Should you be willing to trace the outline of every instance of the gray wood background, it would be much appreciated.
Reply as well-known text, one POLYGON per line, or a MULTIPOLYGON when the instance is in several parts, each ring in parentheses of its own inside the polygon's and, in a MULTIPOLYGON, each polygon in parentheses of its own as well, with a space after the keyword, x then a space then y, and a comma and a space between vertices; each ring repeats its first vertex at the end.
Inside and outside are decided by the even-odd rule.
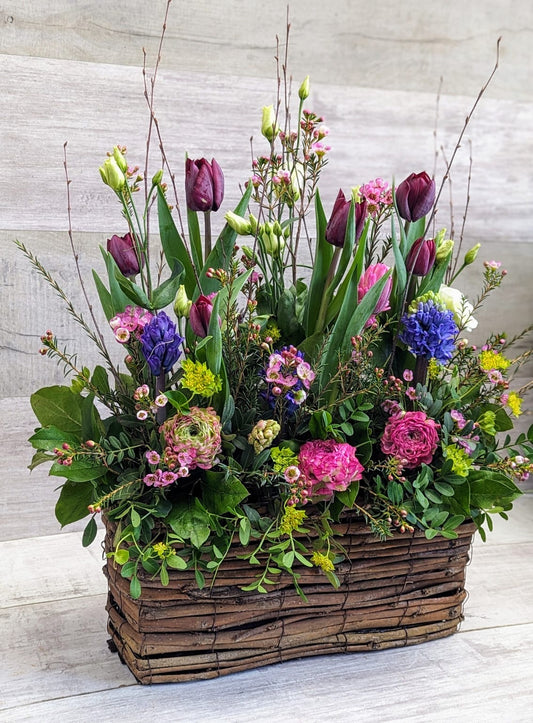
MULTIPOLYGON (((509 272, 503 290, 493 296, 481 310, 476 341, 493 331, 517 332, 533 320, 532 250, 533 206, 533 103, 532 67, 533 4, 526 0, 385 1, 371 6, 360 0, 338 0, 327 9, 318 0, 294 0, 290 4, 291 29, 289 59, 295 93, 304 75, 311 75, 311 95, 306 105, 324 116, 330 130, 331 160, 323 175, 322 193, 328 214, 339 187, 346 190, 378 176, 399 181, 412 171, 433 170, 436 147, 449 157, 465 117, 494 64, 497 38, 502 35, 500 67, 469 128, 452 173, 452 197, 456 233, 462 223, 471 141, 473 166, 464 248, 483 243, 477 262, 456 284, 472 297, 477 294, 483 259, 500 259, 509 272), (442 87, 437 119, 437 96, 442 77, 442 87)), ((144 141, 148 120, 142 80, 143 46, 150 66, 154 64, 166 1, 2 0, 0 7, 0 78, 3 102, 0 120, 0 225, 2 318, 0 322, 1 363, 0 398, 27 395, 38 385, 62 381, 62 371, 38 355, 39 337, 48 327, 88 366, 96 361, 95 353, 45 283, 35 275, 12 241, 19 238, 35 252, 85 314, 68 244, 63 142, 68 141, 74 240, 91 291, 90 268, 103 269, 99 249, 110 235, 126 231, 112 193, 101 183, 97 168, 115 143, 128 145, 130 161, 144 165, 144 141)), ((173 0, 154 105, 181 192, 184 156, 217 158, 226 175, 226 196, 222 211, 232 208, 249 171, 250 135, 259 151, 261 107, 275 101, 275 35, 285 40, 286 1, 272 0, 267 4, 242 0, 173 0)), ((438 224, 450 228, 450 193, 444 192, 438 212, 438 224)), ((443 155, 438 151, 437 178, 443 169, 443 155)), ((157 153, 153 150, 152 172, 158 169, 157 153)))

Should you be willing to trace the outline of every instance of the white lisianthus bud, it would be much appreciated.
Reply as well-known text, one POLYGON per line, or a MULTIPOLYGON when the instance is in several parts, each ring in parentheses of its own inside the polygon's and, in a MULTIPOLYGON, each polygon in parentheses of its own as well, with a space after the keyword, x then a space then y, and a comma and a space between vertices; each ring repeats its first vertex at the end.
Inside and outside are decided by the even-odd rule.
POLYGON ((447 286, 442 284, 438 293, 439 298, 446 308, 453 312, 455 321, 459 328, 469 333, 478 326, 478 321, 472 316, 473 306, 466 298, 459 289, 447 286))

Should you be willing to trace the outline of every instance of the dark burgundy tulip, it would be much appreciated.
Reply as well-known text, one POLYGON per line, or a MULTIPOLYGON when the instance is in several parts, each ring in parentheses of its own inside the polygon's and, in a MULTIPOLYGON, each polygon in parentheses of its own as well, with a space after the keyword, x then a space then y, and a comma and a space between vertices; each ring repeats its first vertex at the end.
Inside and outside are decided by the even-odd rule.
POLYGON ((408 176, 396 189, 396 199, 399 215, 406 221, 413 222, 418 220, 426 215, 433 206, 435 199, 435 181, 430 178, 426 172, 422 172, 417 174, 413 173, 408 176))
POLYGON ((434 264, 436 256, 436 245, 434 240, 430 239, 426 240, 419 238, 413 244, 406 258, 406 267, 408 272, 418 276, 424 276, 430 271, 434 264))
POLYGON ((204 158, 197 160, 186 158, 185 186, 187 207, 193 211, 217 211, 222 203, 224 192, 224 175, 219 165, 213 157, 211 164, 204 158))
POLYGON ((205 338, 208 334, 210 319, 212 314, 213 306, 210 296, 200 295, 196 301, 191 305, 189 315, 189 321, 191 328, 195 335, 201 338, 205 338))
POLYGON ((140 272, 139 263, 131 234, 127 233, 124 237, 113 235, 107 242, 107 251, 111 254, 122 274, 127 277, 134 276, 140 272))
MULTIPOLYGON (((333 245, 342 248, 344 245, 346 230, 351 201, 346 199, 341 188, 338 193, 331 215, 326 228, 325 236, 327 241, 333 245)), ((360 238, 363 230, 367 212, 367 199, 355 205, 355 216, 356 240, 360 238)))

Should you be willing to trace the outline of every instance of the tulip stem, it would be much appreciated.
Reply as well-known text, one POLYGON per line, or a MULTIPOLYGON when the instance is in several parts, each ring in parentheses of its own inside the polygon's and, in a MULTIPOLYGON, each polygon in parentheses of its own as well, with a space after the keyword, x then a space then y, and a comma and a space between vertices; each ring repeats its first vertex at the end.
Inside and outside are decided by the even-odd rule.
POLYGON ((327 311, 333 290, 332 283, 338 262, 342 249, 341 247, 335 247, 335 249, 328 272, 328 274, 325 281, 323 293, 316 326, 315 327, 315 332, 320 332, 325 326, 327 311))
POLYGON ((204 228, 205 232, 204 239, 205 252, 204 263, 206 262, 208 257, 211 252, 212 245, 211 244, 211 222, 210 211, 204 211, 204 228))

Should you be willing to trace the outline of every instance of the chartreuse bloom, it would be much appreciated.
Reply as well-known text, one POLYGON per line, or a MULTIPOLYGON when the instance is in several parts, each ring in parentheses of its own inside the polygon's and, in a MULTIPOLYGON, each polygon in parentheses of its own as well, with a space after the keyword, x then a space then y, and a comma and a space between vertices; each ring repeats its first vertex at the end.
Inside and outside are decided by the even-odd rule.
POLYGON ((158 542, 153 545, 153 549, 159 557, 160 559, 164 559, 169 557, 173 555, 174 551, 172 547, 162 542, 158 542))
POLYGON ((485 371, 498 370, 505 370, 510 366, 511 362, 500 353, 492 350, 485 350, 480 352, 478 359, 480 368, 485 371))
POLYGON ((208 398, 221 391, 222 385, 220 376, 213 373, 204 362, 194 361, 190 359, 185 359, 182 364, 183 375, 181 382, 181 386, 196 394, 208 398))
POLYGON ((472 461, 465 450, 454 444, 446 446, 445 451, 445 457, 452 461, 452 472, 457 475, 463 477, 469 476, 468 475, 469 470, 472 465, 472 461))
POLYGON ((478 418, 477 423, 480 429, 488 435, 493 436, 496 434, 496 429, 495 425, 496 417, 495 413, 491 410, 487 410, 478 418))
POLYGON ((292 506, 286 506, 278 529, 284 534, 290 534, 300 526, 307 515, 304 510, 299 510, 292 506))
POLYGON ((289 466, 298 466, 298 457, 290 448, 286 447, 281 448, 279 447, 273 447, 271 450, 271 457, 273 464, 273 469, 275 473, 283 473, 289 466))
POLYGON ((521 407, 523 400, 515 391, 511 391, 508 396, 507 404, 514 416, 518 417, 522 412, 521 407))
POLYGON ((330 572, 334 570, 334 565, 330 558, 326 555, 316 550, 311 557, 311 561, 315 566, 319 567, 326 572, 330 572))

